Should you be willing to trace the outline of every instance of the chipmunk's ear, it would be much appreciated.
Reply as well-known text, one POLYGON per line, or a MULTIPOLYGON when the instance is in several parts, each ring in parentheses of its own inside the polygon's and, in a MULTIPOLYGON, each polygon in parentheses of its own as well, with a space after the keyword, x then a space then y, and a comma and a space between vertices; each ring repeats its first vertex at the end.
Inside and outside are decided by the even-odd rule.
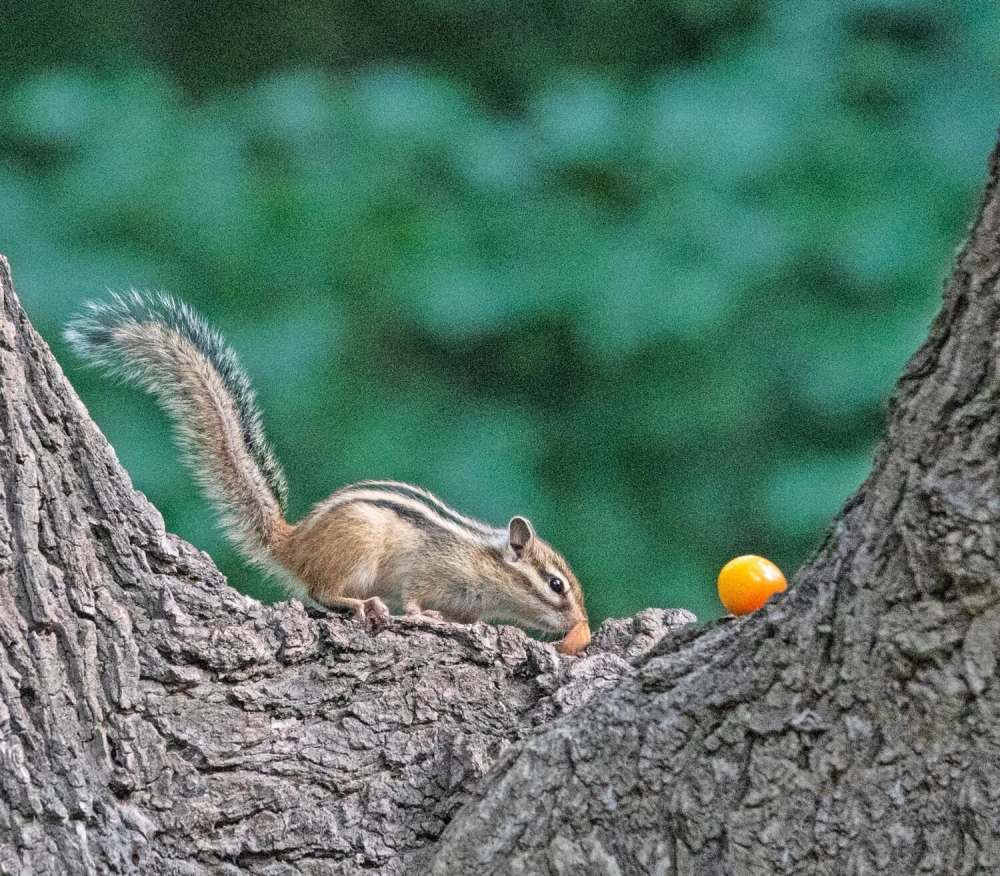
POLYGON ((525 550, 534 536, 534 532, 531 523, 523 517, 515 516, 510 520, 508 528, 508 542, 517 559, 521 559, 525 550))

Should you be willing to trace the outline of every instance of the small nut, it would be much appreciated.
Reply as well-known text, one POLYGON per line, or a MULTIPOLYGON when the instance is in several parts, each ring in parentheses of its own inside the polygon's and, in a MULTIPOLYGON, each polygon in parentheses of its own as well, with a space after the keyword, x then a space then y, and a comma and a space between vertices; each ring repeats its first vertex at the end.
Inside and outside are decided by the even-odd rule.
POLYGON ((563 640, 556 645, 556 650, 564 654, 571 655, 575 655, 587 647, 591 640, 591 635, 588 623, 585 619, 573 627, 563 640))

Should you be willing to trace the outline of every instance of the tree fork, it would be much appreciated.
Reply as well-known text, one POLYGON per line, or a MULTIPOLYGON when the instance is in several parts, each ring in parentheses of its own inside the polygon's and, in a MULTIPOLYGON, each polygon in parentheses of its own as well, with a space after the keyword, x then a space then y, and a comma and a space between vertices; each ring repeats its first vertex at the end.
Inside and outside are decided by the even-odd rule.
POLYGON ((1000 870, 1000 693, 995 666, 1000 634, 996 523, 1000 517, 1000 419, 997 415, 1000 248, 999 159, 995 150, 982 209, 946 289, 944 308, 900 381, 873 473, 844 509, 816 557, 799 572, 792 589, 752 616, 699 629, 682 629, 686 613, 651 610, 601 627, 585 659, 563 658, 514 629, 396 622, 374 640, 350 621, 286 604, 263 606, 229 588, 206 556, 165 531, 160 517, 131 483, 16 302, 5 260, 0 269, 0 873, 286 874, 411 873, 541 874, 984 873, 1000 870))

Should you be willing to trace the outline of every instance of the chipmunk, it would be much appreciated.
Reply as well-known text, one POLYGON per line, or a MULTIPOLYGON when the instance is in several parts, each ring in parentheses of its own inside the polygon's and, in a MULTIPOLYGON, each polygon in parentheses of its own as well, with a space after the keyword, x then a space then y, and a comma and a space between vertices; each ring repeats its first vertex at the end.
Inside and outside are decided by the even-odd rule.
POLYGON ((250 562, 277 573, 323 606, 351 611, 363 623, 381 625, 389 615, 384 598, 401 604, 404 613, 466 623, 488 620, 511 621, 548 632, 566 632, 587 620, 580 584, 562 556, 536 535, 529 520, 515 515, 506 528, 491 527, 457 513, 427 491, 394 481, 366 481, 339 489, 294 526, 285 521, 287 481, 264 434, 252 387, 232 348, 187 305, 170 296, 131 292, 94 303, 66 329, 66 339, 87 361, 154 394, 171 419, 179 446, 232 541, 250 562))

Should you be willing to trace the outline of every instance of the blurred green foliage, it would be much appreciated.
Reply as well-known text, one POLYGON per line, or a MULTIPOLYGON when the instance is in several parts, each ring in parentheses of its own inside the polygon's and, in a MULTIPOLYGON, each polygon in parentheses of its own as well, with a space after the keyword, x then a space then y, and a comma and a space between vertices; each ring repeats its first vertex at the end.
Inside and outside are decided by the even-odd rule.
POLYGON ((191 302, 230 338, 256 382, 270 435, 290 477, 292 520, 340 485, 363 478, 394 478, 424 485, 458 508, 496 523, 525 513, 577 569, 594 620, 652 605, 689 607, 705 620, 722 613, 713 588, 718 568, 737 553, 763 553, 791 573, 818 543, 833 514, 867 474, 893 381, 924 336, 953 253, 974 210, 998 120, 999 7, 995 4, 745 2, 466 4, 437 0, 359 6, 300 0, 281 7, 231 2, 119 3, 15 4, 1 13, 0 249, 10 257, 21 298, 135 480, 164 514, 168 527, 210 552, 237 587, 267 599, 280 593, 232 554, 179 464, 162 418, 148 399, 102 381, 71 357, 58 335, 80 302, 115 287, 163 288, 191 302))

